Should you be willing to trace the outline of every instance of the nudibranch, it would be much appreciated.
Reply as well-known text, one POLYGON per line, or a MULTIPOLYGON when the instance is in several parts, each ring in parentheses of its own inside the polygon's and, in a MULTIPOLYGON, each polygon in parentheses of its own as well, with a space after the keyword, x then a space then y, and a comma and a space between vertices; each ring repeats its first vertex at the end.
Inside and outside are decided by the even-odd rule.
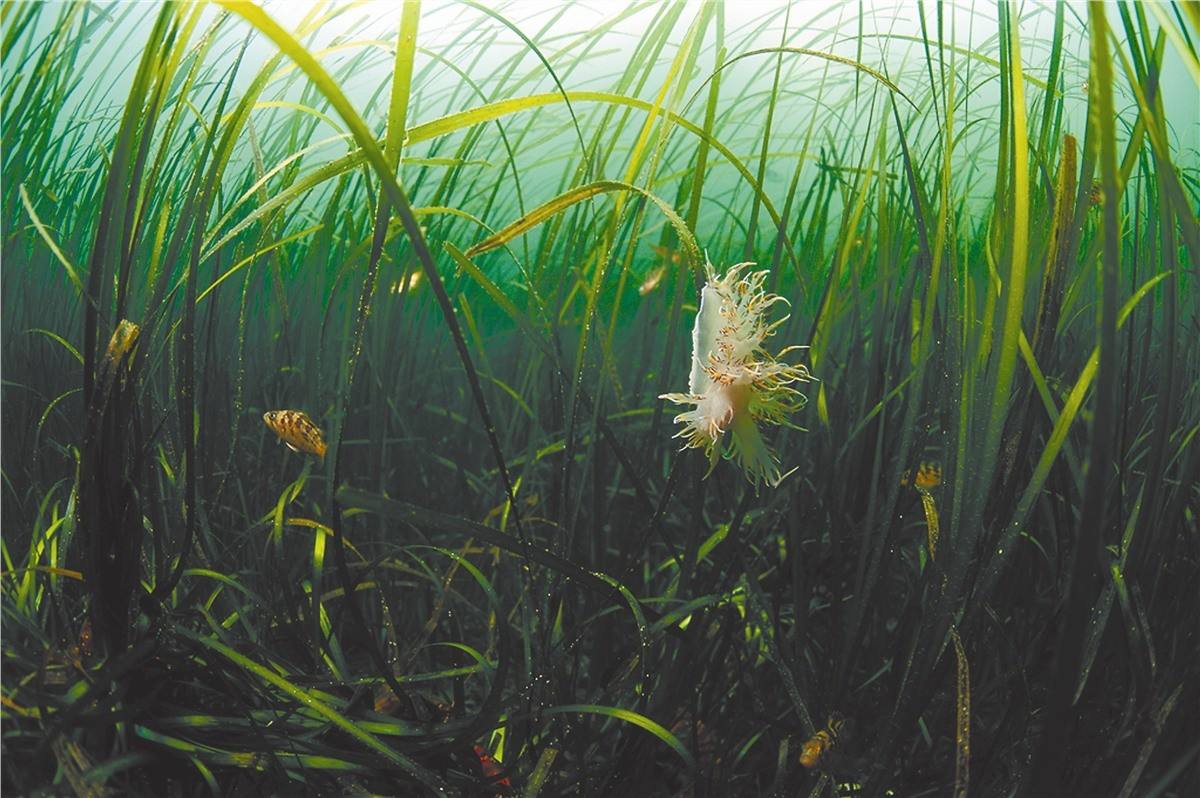
POLYGON ((709 474, 720 456, 735 460, 755 487, 761 480, 774 488, 782 479, 778 459, 761 435, 759 423, 793 426, 787 417, 805 405, 806 397, 794 386, 814 379, 806 366, 785 364, 780 358, 805 347, 788 346, 772 357, 763 344, 788 317, 769 322, 767 312, 778 303, 788 304, 783 297, 765 291, 763 287, 768 271, 751 271, 743 275, 743 270, 756 264, 744 262, 730 267, 723 277, 717 277, 711 264, 707 264, 707 282, 703 288, 693 331, 693 350, 688 392, 663 394, 660 398, 695 408, 676 415, 675 422, 683 427, 675 437, 684 439, 684 448, 703 448, 709 460, 709 474))

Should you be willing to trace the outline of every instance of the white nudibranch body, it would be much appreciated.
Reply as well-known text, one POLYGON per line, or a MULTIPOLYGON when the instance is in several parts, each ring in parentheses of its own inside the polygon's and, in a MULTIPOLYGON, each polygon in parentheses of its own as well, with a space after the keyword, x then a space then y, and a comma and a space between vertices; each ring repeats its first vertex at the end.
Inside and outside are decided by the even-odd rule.
POLYGON ((680 404, 692 404, 695 408, 677 415, 675 422, 684 426, 676 436, 685 439, 684 448, 703 448, 710 461, 710 473, 719 455, 736 461, 754 485, 761 480, 774 487, 782 480, 778 460, 759 432, 759 422, 790 425, 786 416, 804 406, 806 398, 794 385, 813 379, 806 366, 784 364, 777 359, 800 347, 786 347, 774 357, 763 348, 764 342, 788 317, 768 323, 766 312, 777 303, 787 304, 785 299, 762 289, 768 271, 750 272, 742 277, 741 270, 756 264, 742 263, 732 266, 723 277, 717 278, 710 263, 693 330, 693 352, 688 394, 668 393, 659 397, 680 404), (723 446, 724 434, 731 433, 727 448, 723 446))

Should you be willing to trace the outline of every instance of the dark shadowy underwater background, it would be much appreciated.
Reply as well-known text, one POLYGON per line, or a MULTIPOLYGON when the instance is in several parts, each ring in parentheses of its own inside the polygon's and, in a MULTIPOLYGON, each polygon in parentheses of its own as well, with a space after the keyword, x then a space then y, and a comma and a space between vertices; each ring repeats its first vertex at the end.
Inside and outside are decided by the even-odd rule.
POLYGON ((1200 94, 1200 11, 1191 3, 695 2, 216 2, 6 2, 0 8, 2 471, 2 787, 5 795, 922 796, 1180 796, 1200 794, 1200 94), (752 483, 735 462, 681 449, 666 392, 686 392, 706 259, 717 275, 744 260, 767 272, 771 353, 811 370, 804 407, 761 430, 788 476, 777 486, 752 483), (262 414, 302 410, 322 432, 325 456, 285 448, 262 414))

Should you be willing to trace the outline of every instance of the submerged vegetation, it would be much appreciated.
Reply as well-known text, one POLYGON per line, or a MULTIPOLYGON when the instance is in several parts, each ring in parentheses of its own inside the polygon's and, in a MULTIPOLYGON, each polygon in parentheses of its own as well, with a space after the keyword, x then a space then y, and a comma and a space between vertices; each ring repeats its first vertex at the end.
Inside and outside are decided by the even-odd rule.
POLYGON ((1180 796, 1200 793, 1200 443, 1200 160, 1197 156, 1200 12, 1193 3, 794 5, 640 2, 618 9, 453 3, 3 3, 2 20, 3 790, 6 795, 994 795, 1180 796), (667 395, 691 375, 690 394, 755 384, 684 431, 715 458, 727 424, 750 472, 679 449, 667 395), (742 292, 756 304, 730 351, 697 346, 742 292), (705 253, 717 264, 755 262, 760 273, 709 274, 705 253), (754 420, 788 421, 770 435, 784 479, 754 420), (763 339, 807 349, 770 359, 763 339))

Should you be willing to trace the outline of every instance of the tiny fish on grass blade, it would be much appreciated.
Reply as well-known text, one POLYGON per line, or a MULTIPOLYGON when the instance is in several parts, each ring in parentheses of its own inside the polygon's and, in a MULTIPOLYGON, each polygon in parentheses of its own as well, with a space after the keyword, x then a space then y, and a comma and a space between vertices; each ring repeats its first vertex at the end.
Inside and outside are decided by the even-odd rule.
POLYGON ((922 460, 919 465, 915 477, 910 470, 906 470, 902 476, 900 482, 901 486, 907 486, 911 483, 918 491, 934 489, 941 484, 943 476, 943 469, 939 462, 922 460))
POLYGON ((312 454, 324 458, 327 448, 320 429, 305 412, 297 410, 276 410, 264 413, 263 419, 266 424, 292 451, 312 454))
POLYGON ((831 753, 839 743, 839 737, 845 725, 845 718, 838 713, 834 713, 828 720, 825 728, 818 730, 813 736, 803 743, 798 762, 806 769, 824 768, 831 753))

